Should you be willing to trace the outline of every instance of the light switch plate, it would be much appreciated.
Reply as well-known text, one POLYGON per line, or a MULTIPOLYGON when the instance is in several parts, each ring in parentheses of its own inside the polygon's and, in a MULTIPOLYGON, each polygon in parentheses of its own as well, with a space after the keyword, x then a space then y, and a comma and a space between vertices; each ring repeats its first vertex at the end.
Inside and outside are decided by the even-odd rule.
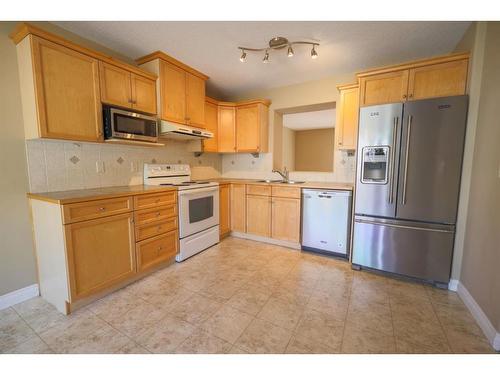
POLYGON ((96 161, 96 172, 99 173, 104 173, 104 162, 102 161, 96 161))
POLYGON ((133 172, 137 172, 138 170, 138 166, 136 161, 131 161, 130 164, 130 171, 133 172))

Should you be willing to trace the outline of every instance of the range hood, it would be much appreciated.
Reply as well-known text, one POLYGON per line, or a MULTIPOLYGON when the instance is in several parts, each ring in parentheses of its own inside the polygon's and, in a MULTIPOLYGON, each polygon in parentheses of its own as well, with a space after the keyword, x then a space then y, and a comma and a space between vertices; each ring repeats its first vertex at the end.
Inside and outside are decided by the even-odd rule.
POLYGON ((160 132, 159 137, 164 138, 169 138, 183 140, 187 140, 206 139, 213 138, 213 133, 205 130, 171 122, 162 120, 160 122, 160 132))

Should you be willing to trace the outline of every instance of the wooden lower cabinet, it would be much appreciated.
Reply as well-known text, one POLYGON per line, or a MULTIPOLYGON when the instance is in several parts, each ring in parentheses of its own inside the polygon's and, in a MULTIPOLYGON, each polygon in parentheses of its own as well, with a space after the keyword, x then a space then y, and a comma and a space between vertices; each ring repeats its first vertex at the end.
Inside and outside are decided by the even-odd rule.
POLYGON ((230 213, 231 209, 230 194, 230 184, 219 185, 219 219, 220 233, 220 237, 224 237, 230 232, 231 228, 230 213))
POLYGON ((231 184, 231 190, 230 194, 231 202, 230 204, 231 208, 230 216, 231 226, 231 231, 242 232, 246 232, 246 184, 231 184))
POLYGON ((136 247, 137 257, 137 268, 138 272, 145 271, 167 261, 171 260, 177 254, 178 248, 178 232, 175 230, 137 243, 136 247))
POLYGON ((271 215, 272 219, 272 230, 271 237, 275 239, 293 242, 300 242, 301 203, 301 199, 291 198, 272 197, 272 211, 271 215))
POLYGON ((72 302, 96 293, 127 279, 136 273, 135 248, 133 217, 132 213, 118 215, 71 224, 65 226, 66 246, 71 298, 72 302))
POLYGON ((246 223, 247 233, 267 237, 271 237, 271 199, 269 196, 247 195, 246 198, 246 223))

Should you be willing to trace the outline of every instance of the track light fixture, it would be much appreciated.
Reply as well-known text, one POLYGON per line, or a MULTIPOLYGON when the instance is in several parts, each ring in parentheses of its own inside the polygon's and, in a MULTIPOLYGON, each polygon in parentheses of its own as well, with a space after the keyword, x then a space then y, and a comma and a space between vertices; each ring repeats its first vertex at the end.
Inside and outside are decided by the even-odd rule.
POLYGON ((262 48, 256 48, 238 47, 242 52, 240 59, 241 63, 246 61, 246 52, 249 51, 254 52, 258 52, 265 51, 263 59, 263 63, 269 63, 269 50, 278 50, 283 48, 288 47, 287 52, 287 57, 293 57, 294 55, 293 45, 302 44, 312 46, 311 53, 311 58, 315 59, 319 56, 315 48, 315 47, 320 45, 316 42, 300 41, 289 42, 287 38, 281 37, 275 37, 269 41, 269 46, 262 48))

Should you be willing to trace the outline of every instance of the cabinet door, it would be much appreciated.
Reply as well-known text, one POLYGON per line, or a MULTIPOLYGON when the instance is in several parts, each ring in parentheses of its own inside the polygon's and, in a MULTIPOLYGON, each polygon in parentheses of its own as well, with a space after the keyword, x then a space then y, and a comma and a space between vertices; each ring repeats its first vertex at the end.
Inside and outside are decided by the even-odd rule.
POLYGON ((186 123, 186 82, 185 71, 175 66, 163 61, 160 61, 160 88, 161 112, 160 114, 162 119, 179 123, 186 123))
POLYGON ((407 97, 408 81, 408 70, 402 70, 393 72, 379 74, 375 74, 372 76, 361 77, 359 81, 360 83, 360 106, 366 106, 381 104, 399 102, 405 101, 407 97))
POLYGON ((453 61, 410 69, 409 76, 409 100, 415 100, 436 97, 463 95, 465 94, 468 68, 468 59, 453 61))
POLYGON ((128 71, 103 62, 99 62, 100 78, 101 100, 104 103, 123 107, 132 108, 132 104, 133 102, 131 94, 131 73, 128 71))
POLYGON ((66 225, 65 224, 66 246, 71 294, 71 302, 89 296, 121 282, 136 273, 134 233, 132 213, 128 213, 66 225))
POLYGON ((359 112, 359 87, 347 89, 341 91, 340 104, 338 111, 339 119, 337 128, 340 134, 338 136, 338 149, 356 149, 357 143, 358 118, 359 112))
POLYGON ((249 105, 249 106, 236 107, 236 148, 238 152, 260 152, 260 136, 259 109, 258 105, 249 105))
POLYGON ((95 141, 102 140, 102 125, 101 104, 99 82, 99 66, 97 60, 88 56, 49 41, 33 36, 33 67, 36 91, 36 99, 40 136, 44 138, 51 138, 86 141, 95 141))
POLYGON ((196 127, 205 128, 205 80, 186 71, 186 120, 188 125, 196 127))
POLYGON ((226 184, 227 185, 220 185, 219 190, 219 213, 220 217, 219 219, 220 231, 220 235, 223 236, 230 232, 230 208, 231 210, 230 201, 230 185, 226 184))
POLYGON ((203 141, 203 148, 204 152, 218 152, 218 106, 215 104, 209 102, 205 102, 205 129, 213 133, 213 138, 203 141))
POLYGON ((282 240, 296 242, 300 242, 300 199, 290 198, 284 198, 272 197, 272 238, 282 240))
POLYGON ((247 233, 253 234, 265 237, 271 237, 271 197, 247 195, 246 200, 247 205, 246 209, 247 233))
POLYGON ((156 81, 131 73, 131 87, 133 108, 138 111, 154 114, 156 114, 156 104, 157 100, 156 95, 156 81))
POLYGON ((218 152, 236 152, 236 140, 235 117, 235 108, 231 107, 219 106, 219 115, 218 138, 218 152))
POLYGON ((246 186, 243 184, 231 184, 230 205, 231 210, 230 212, 231 230, 238 232, 246 232, 246 186))

